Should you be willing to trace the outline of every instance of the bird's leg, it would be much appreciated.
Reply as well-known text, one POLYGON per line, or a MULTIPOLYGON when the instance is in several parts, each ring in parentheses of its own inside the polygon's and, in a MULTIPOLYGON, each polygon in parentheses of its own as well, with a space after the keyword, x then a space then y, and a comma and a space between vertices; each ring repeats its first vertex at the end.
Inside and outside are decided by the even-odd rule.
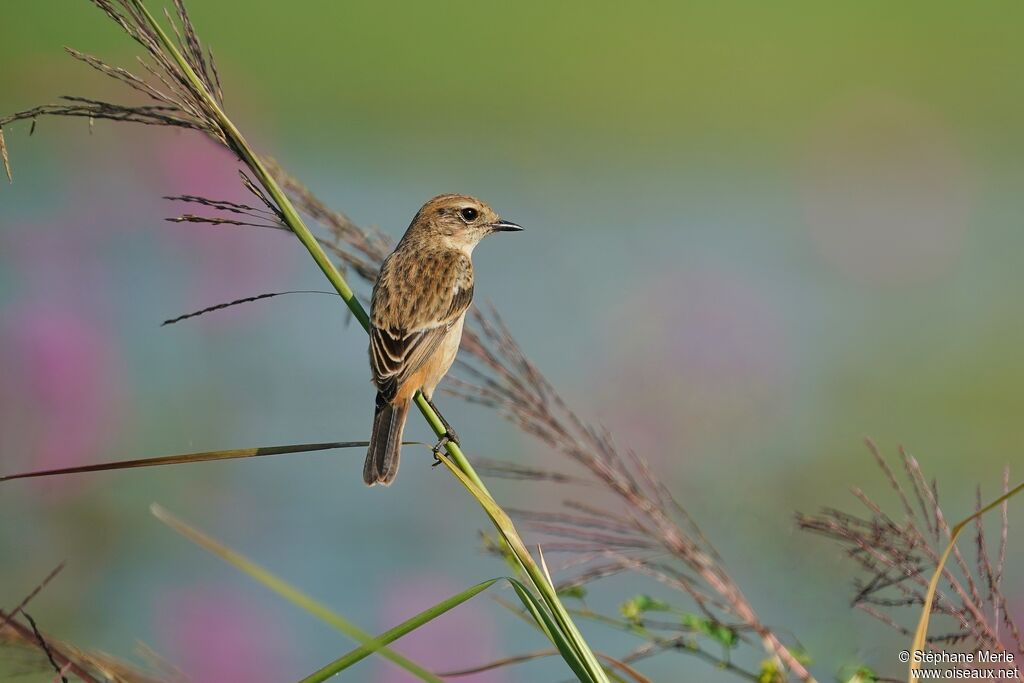
POLYGON ((442 424, 445 430, 444 434, 432 450, 436 454, 448 443, 454 443, 460 445, 460 438, 435 405, 431 399, 424 394, 426 401, 438 417, 442 424))

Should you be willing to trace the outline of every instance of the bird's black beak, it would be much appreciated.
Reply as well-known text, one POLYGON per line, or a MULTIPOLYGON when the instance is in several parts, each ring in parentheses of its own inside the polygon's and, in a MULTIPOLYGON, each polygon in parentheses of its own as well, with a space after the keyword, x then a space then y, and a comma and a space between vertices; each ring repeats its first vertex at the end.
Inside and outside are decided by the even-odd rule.
POLYGON ((522 231, 524 228, 517 224, 506 220, 500 220, 496 222, 488 225, 494 231, 522 231))

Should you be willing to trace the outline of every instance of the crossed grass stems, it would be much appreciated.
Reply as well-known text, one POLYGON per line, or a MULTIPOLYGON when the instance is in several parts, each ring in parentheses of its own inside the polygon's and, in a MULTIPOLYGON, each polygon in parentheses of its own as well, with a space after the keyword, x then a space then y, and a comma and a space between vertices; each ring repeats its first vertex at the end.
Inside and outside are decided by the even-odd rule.
MULTIPOLYGON (((932 648, 946 651, 957 648, 1010 653, 1018 663, 1024 660, 1024 639, 1002 589, 1009 534, 1008 500, 1024 490, 1024 483, 1011 488, 1009 467, 1003 469, 1002 496, 985 505, 980 486, 975 491, 975 512, 951 527, 939 503, 938 482, 928 480, 916 459, 901 447, 896 461, 899 469, 895 471, 870 439, 866 446, 897 500, 902 520, 884 511, 879 503, 857 486, 851 491, 867 512, 858 514, 827 507, 816 515, 796 514, 797 527, 823 536, 839 544, 861 574, 855 582, 855 592, 851 604, 911 640, 910 651, 932 648), (990 549, 982 515, 997 508, 1000 512, 996 549, 990 549), (956 539, 973 524, 973 562, 956 544, 956 539), (916 630, 910 630, 895 619, 892 614, 910 609, 919 615, 916 630), (934 634, 928 634, 930 618, 938 617, 950 630, 934 634), (946 563, 951 555, 955 561, 951 567, 946 563)), ((913 662, 910 669, 908 680, 913 680, 913 662)))
MULTIPOLYGON (((663 652, 686 652, 749 680, 773 683, 793 677, 813 682, 801 649, 785 646, 775 630, 764 624, 729 573, 714 546, 636 452, 618 447, 609 431, 582 420, 526 357, 494 309, 474 308, 448 392, 465 400, 491 408, 576 466, 573 474, 482 460, 480 470, 492 476, 598 489, 608 499, 603 505, 567 499, 559 513, 512 511, 527 527, 550 540, 546 552, 566 554, 569 577, 555 585, 539 545, 536 560, 526 548, 508 514, 496 503, 457 443, 448 443, 437 459, 469 490, 493 523, 498 535, 487 546, 507 559, 515 575, 475 585, 374 638, 255 564, 158 507, 153 512, 161 521, 356 640, 361 646, 303 680, 322 681, 371 654, 383 656, 424 681, 439 677, 387 648, 389 643, 504 579, 522 603, 497 600, 536 627, 555 647, 444 675, 456 676, 558 653, 580 681, 647 681, 631 663, 663 652), (625 571, 645 575, 686 596, 693 613, 643 595, 624 602, 619 618, 587 609, 584 585, 625 571), (638 637, 642 643, 620 659, 592 652, 577 628, 573 617, 604 624, 638 637), (769 654, 756 670, 733 663, 733 652, 741 647, 769 654), (578 601, 578 607, 566 608, 562 598, 578 601)), ((281 229, 295 233, 362 327, 368 326, 364 297, 351 290, 344 273, 370 284, 393 243, 380 232, 362 227, 328 207, 272 160, 258 156, 224 112, 222 84, 210 51, 202 46, 182 0, 174 0, 175 17, 165 11, 172 38, 139 0, 90 0, 145 50, 138 60, 146 78, 73 49, 68 54, 143 95, 151 104, 124 105, 73 96, 0 119, 0 157, 9 177, 11 172, 2 125, 27 120, 51 115, 120 121, 197 130, 230 150, 243 165, 241 183, 255 199, 249 204, 190 195, 167 198, 194 207, 170 221, 281 229), (303 216, 322 228, 322 237, 311 233, 303 216)), ((800 525, 856 547, 850 553, 873 578, 869 587, 897 587, 923 582, 922 573, 932 567, 949 582, 955 581, 934 551, 917 561, 890 558, 892 547, 865 563, 877 538, 865 538, 865 524, 891 533, 900 528, 872 505, 870 523, 825 512, 821 518, 800 518, 800 525)), ((30 629, 15 619, 46 581, 13 612, 0 612, 0 642, 43 647, 59 678, 71 673, 89 682, 174 680, 179 676, 150 654, 165 675, 161 679, 110 658, 89 654, 30 629)), ((979 564, 988 589, 985 596, 969 581, 971 604, 957 611, 943 592, 935 601, 935 611, 960 619, 960 635, 933 642, 997 642, 1001 623, 1021 642, 999 589, 1005 557, 1005 503, 997 564, 979 564)), ((362 445, 356 441, 188 454, 71 469, 81 471, 284 454, 362 445)), ((906 630, 874 607, 929 605, 930 593, 911 590, 904 603, 880 603, 863 590, 854 603, 897 629, 906 630)), ((420 394, 415 401, 437 436, 445 434, 441 419, 420 394)), ((951 537, 935 498, 929 530, 951 537)), ((858 670, 861 680, 881 680, 870 671, 858 670)), ((985 549, 980 523, 978 544, 985 549)))

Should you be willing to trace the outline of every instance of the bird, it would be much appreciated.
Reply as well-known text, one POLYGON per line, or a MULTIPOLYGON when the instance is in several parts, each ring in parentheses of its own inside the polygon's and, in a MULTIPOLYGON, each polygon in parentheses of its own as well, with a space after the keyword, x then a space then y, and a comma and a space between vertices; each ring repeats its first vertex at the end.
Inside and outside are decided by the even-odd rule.
MULTIPOLYGON (((502 219, 487 203, 468 195, 442 194, 429 200, 419 209, 395 249, 384 261, 377 277, 371 297, 369 354, 372 380, 377 390, 372 429, 363 472, 366 485, 390 485, 397 475, 404 427, 411 404, 420 390, 433 409, 433 392, 455 360, 461 340, 465 315, 472 301, 474 290, 474 272, 471 256, 476 245, 485 237, 497 232, 522 231, 522 226, 502 219)), ((442 416, 445 434, 435 448, 460 440, 442 416)))

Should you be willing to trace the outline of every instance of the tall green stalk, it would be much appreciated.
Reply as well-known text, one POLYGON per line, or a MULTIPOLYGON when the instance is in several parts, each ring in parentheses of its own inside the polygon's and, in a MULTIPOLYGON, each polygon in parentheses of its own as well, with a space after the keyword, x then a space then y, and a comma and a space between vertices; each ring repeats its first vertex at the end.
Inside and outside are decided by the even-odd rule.
MULTIPOLYGON (((160 39, 163 46, 174 59, 195 89, 214 113, 220 126, 244 161, 256 175, 282 213, 283 220, 306 248, 318 266, 341 297, 365 331, 369 332, 370 323, 369 316, 340 272, 324 251, 315 237, 306 225, 286 194, 227 115, 174 43, 140 0, 133 0, 133 4, 142 12, 160 39)), ((445 449, 473 482, 483 490, 487 490, 457 443, 448 442, 445 449)), ((418 393, 415 400, 417 405, 435 434, 440 438, 446 433, 443 423, 422 394, 418 393)))
MULTIPOLYGON (((200 94, 232 147, 256 176, 279 209, 283 220, 299 239, 365 330, 369 331, 369 317, 340 272, 326 254, 285 193, 237 128, 224 112, 215 98, 170 37, 145 7, 141 0, 131 0, 159 38, 162 46, 174 59, 196 93, 200 94)), ((485 509, 498 530, 507 542, 549 611, 558 629, 570 643, 577 662, 567 661, 581 679, 589 683, 608 683, 607 675, 562 604, 550 579, 533 559, 508 516, 493 499, 458 444, 446 441, 445 450, 452 460, 443 459, 450 470, 485 509)), ((419 392, 414 400, 438 439, 446 433, 443 422, 419 392)))

